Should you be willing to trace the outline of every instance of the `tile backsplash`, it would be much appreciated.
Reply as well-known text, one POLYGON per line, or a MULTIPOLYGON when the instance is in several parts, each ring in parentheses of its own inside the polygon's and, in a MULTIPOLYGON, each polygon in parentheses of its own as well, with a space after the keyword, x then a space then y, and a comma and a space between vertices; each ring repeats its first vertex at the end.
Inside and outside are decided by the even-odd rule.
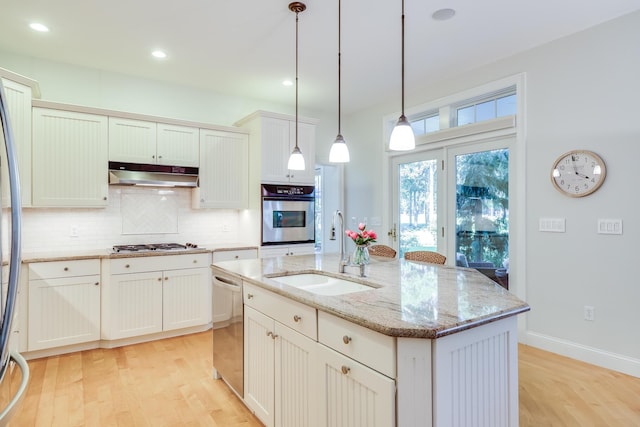
MULTIPOLYGON (((23 252, 108 249, 117 244, 127 244, 161 242, 193 243, 204 246, 208 244, 241 243, 251 244, 256 242, 240 242, 242 214, 235 210, 206 209, 198 210, 191 209, 191 189, 175 188, 164 190, 151 187, 124 187, 110 186, 109 191, 109 206, 101 209, 57 209, 27 208, 23 209, 23 221, 22 244, 23 252)), ((8 212, 3 217, 3 230, 7 230, 8 212)))

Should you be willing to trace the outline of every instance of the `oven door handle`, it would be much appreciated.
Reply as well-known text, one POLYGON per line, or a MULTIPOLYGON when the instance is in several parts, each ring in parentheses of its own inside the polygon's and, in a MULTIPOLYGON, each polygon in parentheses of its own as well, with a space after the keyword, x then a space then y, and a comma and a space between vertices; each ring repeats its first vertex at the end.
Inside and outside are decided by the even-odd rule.
POLYGON ((262 198, 263 202, 270 201, 280 201, 293 202, 297 201, 304 202, 314 202, 314 198, 312 197, 264 197, 262 198))

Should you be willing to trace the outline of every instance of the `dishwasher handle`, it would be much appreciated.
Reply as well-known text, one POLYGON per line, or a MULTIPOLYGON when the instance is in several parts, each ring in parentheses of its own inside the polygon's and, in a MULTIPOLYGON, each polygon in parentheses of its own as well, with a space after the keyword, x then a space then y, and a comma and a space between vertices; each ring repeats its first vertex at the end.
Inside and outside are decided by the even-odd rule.
POLYGON ((224 277, 218 276, 213 276, 214 284, 221 287, 229 290, 233 292, 241 292, 241 283, 235 282, 231 280, 224 277))

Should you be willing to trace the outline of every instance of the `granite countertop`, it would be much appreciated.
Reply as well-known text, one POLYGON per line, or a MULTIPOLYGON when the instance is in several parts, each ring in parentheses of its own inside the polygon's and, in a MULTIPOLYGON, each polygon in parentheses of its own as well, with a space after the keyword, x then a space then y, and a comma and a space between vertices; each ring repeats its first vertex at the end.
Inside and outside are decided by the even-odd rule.
POLYGON ((447 266, 373 257, 367 268, 367 278, 359 278, 357 268, 347 267, 345 274, 338 273, 338 255, 303 255, 294 256, 218 262, 212 265, 212 270, 234 275, 248 282, 389 336, 434 339, 531 310, 529 305, 474 269, 447 266), (277 282, 267 277, 276 274, 294 274, 313 270, 371 285, 376 289, 334 296, 319 295, 277 282))
POLYGON ((74 260, 111 258, 112 259, 121 258, 142 257, 191 254, 208 253, 219 251, 227 251, 249 249, 257 249, 257 247, 239 243, 237 244, 220 244, 204 245, 194 248, 185 250, 163 251, 129 252, 114 253, 110 248, 89 250, 67 251, 27 252, 22 252, 22 262, 27 263, 74 260))

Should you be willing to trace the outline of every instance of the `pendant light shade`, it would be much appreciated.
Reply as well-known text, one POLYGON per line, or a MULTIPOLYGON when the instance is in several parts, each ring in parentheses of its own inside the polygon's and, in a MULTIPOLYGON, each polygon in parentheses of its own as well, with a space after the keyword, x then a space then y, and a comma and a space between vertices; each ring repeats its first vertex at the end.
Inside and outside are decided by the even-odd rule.
POLYGON ((338 0, 338 134, 334 142, 331 147, 329 157, 329 161, 333 163, 345 163, 350 161, 350 157, 348 147, 341 133, 341 0, 338 0))
POLYGON ((405 57, 405 25, 404 0, 402 0, 402 34, 401 38, 402 48, 402 60, 401 64, 402 84, 402 111, 399 119, 391 134, 389 145, 389 150, 400 151, 405 151, 415 149, 415 138, 413 130, 404 113, 404 109, 405 99, 404 100, 405 86, 404 78, 405 70, 405 65, 404 61, 405 57))
POLYGON ((288 170, 305 170, 305 161, 302 153, 298 146, 298 102, 298 14, 306 9, 306 4, 299 2, 293 2, 288 5, 290 11, 295 12, 296 16, 296 70, 295 87, 296 97, 295 104, 296 102, 295 125, 296 129, 295 134, 295 146, 289 158, 288 165, 288 170))

